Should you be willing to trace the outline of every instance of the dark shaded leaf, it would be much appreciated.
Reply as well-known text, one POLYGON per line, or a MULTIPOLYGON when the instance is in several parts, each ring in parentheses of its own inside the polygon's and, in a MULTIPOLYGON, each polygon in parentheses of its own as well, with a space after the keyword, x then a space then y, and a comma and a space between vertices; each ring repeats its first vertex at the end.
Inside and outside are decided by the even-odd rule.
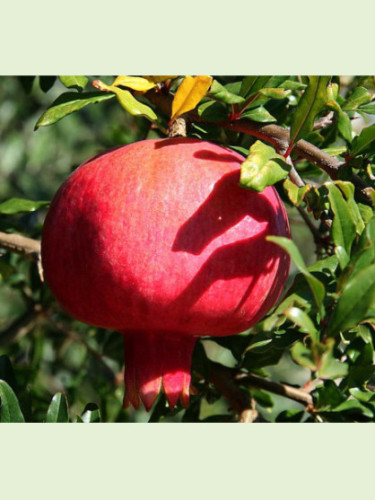
POLYGON ((47 412, 46 421, 48 423, 69 423, 68 411, 68 407, 66 397, 64 393, 59 392, 54 395, 47 412))
POLYGON ((341 331, 345 331, 355 326, 370 316, 371 318, 371 311, 375 306, 375 263, 370 266, 363 269, 352 278, 347 281, 342 290, 328 327, 328 334, 333 335, 341 331))
POLYGON ((361 154, 367 150, 370 145, 375 139, 375 124, 371 126, 366 128, 361 131, 360 135, 355 138, 352 143, 351 148, 350 155, 355 156, 361 154))
POLYGON ((54 84, 56 80, 56 76, 40 76, 39 78, 39 82, 41 90, 44 92, 48 92, 48 90, 50 90, 54 84))
POLYGON ((288 238, 282 237, 270 236, 266 238, 266 239, 282 247, 291 257, 294 263, 298 269, 305 277, 310 287, 314 297, 316 303, 319 309, 321 309, 323 305, 323 301, 325 293, 325 288, 322 282, 313 276, 308 270, 303 260, 302 256, 294 242, 288 238))
POLYGON ((81 419, 83 423, 99 423, 101 420, 101 416, 99 407, 94 403, 88 403, 85 408, 81 416, 81 419))
POLYGON ((24 423, 25 421, 24 417, 22 413, 16 396, 11 387, 4 380, 0 380, 0 423, 24 423))

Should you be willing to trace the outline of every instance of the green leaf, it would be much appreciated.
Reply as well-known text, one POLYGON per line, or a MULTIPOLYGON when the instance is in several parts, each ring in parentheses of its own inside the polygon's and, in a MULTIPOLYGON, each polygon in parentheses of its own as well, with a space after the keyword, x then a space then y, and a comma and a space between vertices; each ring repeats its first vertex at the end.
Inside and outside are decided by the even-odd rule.
POLYGON ((351 121, 347 114, 344 112, 340 110, 338 114, 338 130, 341 135, 344 139, 350 143, 352 140, 352 126, 351 121))
POLYGON ((114 87, 117 98, 121 106, 129 113, 134 116, 143 116, 152 121, 157 121, 157 116, 153 110, 148 106, 142 103, 136 99, 129 91, 114 87))
POLYGON ((335 358, 334 353, 335 342, 333 338, 328 338, 325 345, 326 349, 321 358, 321 362, 319 368, 319 376, 324 379, 332 379, 345 377, 348 373, 349 368, 347 364, 342 362, 335 358))
POLYGON ((307 85, 302 83, 290 80, 285 80, 285 81, 281 83, 279 87, 284 89, 287 90, 301 90, 306 88, 308 86, 307 85))
POLYGON ((366 403, 370 401, 375 398, 375 393, 373 392, 368 391, 364 391, 358 388, 359 387, 349 388, 349 393, 359 401, 366 403))
POLYGON ((248 110, 241 114, 241 118, 246 118, 253 121, 264 123, 272 122, 276 122, 277 120, 262 106, 256 107, 258 108, 248 110))
POLYGON ((347 281, 343 288, 334 311, 326 332, 330 335, 335 334, 341 331, 345 331, 355 326, 372 315, 372 310, 375 306, 375 264, 372 265, 360 271, 352 278, 347 281))
POLYGON ((12 365, 8 356, 6 355, 1 355, 0 358, 0 379, 3 380, 9 384, 11 388, 15 389, 16 387, 16 381, 15 376, 12 365))
POLYGON ((98 407, 95 403, 88 403, 85 408, 82 414, 81 419, 83 423, 97 423, 101 421, 101 417, 99 408, 98 407))
POLYGON ((310 190, 310 187, 307 183, 304 187, 299 187, 295 184, 288 179, 290 178, 286 178, 283 184, 284 189, 287 193, 289 199, 293 205, 298 206, 301 204, 304 199, 305 194, 310 190))
POLYGON ((343 110, 350 111, 356 110, 360 106, 371 102, 372 98, 372 94, 366 88, 362 87, 358 87, 354 89, 354 90, 342 107, 343 110))
POLYGON ((271 408, 275 405, 274 404, 273 400, 270 394, 262 390, 255 389, 251 389, 251 394, 257 403, 266 408, 271 408))
POLYGON ((290 307, 285 311, 285 315, 286 315, 288 319, 298 326, 301 332, 309 334, 314 341, 319 341, 319 334, 313 323, 311 319, 302 309, 295 307, 290 307))
POLYGON ((88 78, 85 76, 69 76, 65 75, 63 76, 59 76, 59 79, 64 86, 68 88, 75 88, 79 91, 81 91, 84 89, 88 82, 88 78))
POLYGON ((39 79, 39 83, 40 87, 43 92, 47 92, 54 84, 56 80, 56 77, 54 76, 40 76, 39 79))
POLYGON ((341 392, 333 380, 327 379, 323 381, 323 385, 318 387, 313 393, 314 400, 314 404, 315 408, 321 411, 329 411, 345 401, 345 396, 341 392))
POLYGON ((317 370, 316 362, 313 355, 312 351, 308 348, 301 342, 296 342, 292 347, 290 352, 293 359, 296 363, 309 369, 313 371, 317 370))
POLYGON ((15 270, 11 265, 6 262, 5 262, 0 259, 0 281, 3 279, 7 280, 14 272, 15 270))
POLYGON ((54 102, 42 115, 39 119, 35 127, 35 130, 40 127, 54 124, 66 116, 83 108, 88 105, 108 100, 114 97, 114 94, 104 94, 101 92, 88 92, 79 94, 75 92, 66 92, 59 96, 54 102))
POLYGON ((263 95, 266 97, 277 100, 285 98, 291 94, 291 91, 280 88, 263 88, 259 90, 259 94, 263 95))
POLYGON ((323 306, 323 301, 325 293, 325 288, 322 282, 320 281, 309 272, 303 260, 302 256, 297 247, 292 240, 284 237, 272 236, 268 236, 266 239, 282 247, 286 251, 288 252, 299 271, 303 274, 306 279, 313 294, 315 302, 321 311, 323 306))
MULTIPOLYGON (((328 196, 334 216, 332 226, 332 235, 335 247, 342 247, 345 251, 348 257, 350 256, 352 244, 356 236, 356 220, 357 214, 354 214, 339 188, 333 183, 325 183, 329 193, 328 196)), ((342 253, 337 253, 339 260, 342 253)))
POLYGON ((360 135, 355 138, 352 143, 351 150, 350 152, 351 156, 356 156, 363 153, 375 139, 375 124, 371 126, 366 128, 361 131, 360 135))
POLYGON ((47 412, 46 421, 48 423, 67 423, 69 422, 67 401, 64 393, 58 391, 54 396, 50 404, 47 412))
POLYGON ((213 80, 210 90, 207 95, 211 97, 216 100, 223 102, 227 104, 239 104, 244 102, 244 98, 229 91, 222 85, 216 80, 213 80))
POLYGON ((266 84, 270 78, 269 76, 246 76, 242 81, 240 92, 240 96, 248 97, 254 94, 266 84))
POLYGON ((358 112, 359 111, 369 114, 375 114, 375 104, 371 104, 367 105, 364 105, 358 108, 358 112))
POLYGON ((218 122, 226 119, 228 114, 226 107, 222 103, 211 100, 209 100, 199 105, 197 109, 198 113, 205 121, 210 122, 218 122))
POLYGON ((370 408, 369 408, 356 399, 349 399, 337 406, 337 407, 332 411, 342 413, 340 412, 358 413, 362 414, 366 417, 371 418, 373 417, 373 413, 370 408))
POLYGON ((0 204, 0 213, 3 214, 11 215, 15 214, 22 213, 32 212, 47 206, 51 203, 48 201, 35 201, 26 199, 18 198, 12 198, 0 204))
POLYGON ((327 96, 326 88, 330 78, 329 76, 309 76, 309 84, 298 104, 292 119, 290 134, 290 145, 289 149, 291 150, 293 146, 299 139, 303 137, 313 129, 314 120, 316 116, 320 111, 326 102, 327 96))
POLYGON ((257 141, 250 147, 249 155, 245 161, 241 166, 240 185, 245 188, 259 192, 263 191, 265 187, 272 185, 285 178, 288 174, 290 167, 282 156, 276 153, 273 147, 266 145, 262 141, 257 141))
POLYGON ((0 380, 0 423, 24 423, 25 421, 24 417, 22 413, 16 396, 11 387, 4 380, 0 380))

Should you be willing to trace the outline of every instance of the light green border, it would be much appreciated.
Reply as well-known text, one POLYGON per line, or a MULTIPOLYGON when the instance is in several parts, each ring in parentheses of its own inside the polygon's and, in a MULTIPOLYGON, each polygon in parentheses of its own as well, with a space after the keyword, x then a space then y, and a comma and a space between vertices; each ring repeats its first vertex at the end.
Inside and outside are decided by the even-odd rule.
MULTIPOLYGON (((1 494, 9 500, 25 497, 39 500, 125 498, 135 500, 146 498, 209 499, 236 499, 243 498, 272 499, 353 498, 370 490, 373 469, 374 429, 373 424, 257 424, 249 427, 236 424, 154 424, 110 424, 91 426, 28 424, 2 424, 0 428, 0 454, 1 494)), ((2 26, 0 32, 2 55, 0 75, 21 74, 342 74, 375 74, 373 33, 374 2, 360 0, 352 5, 336 0, 251 2, 243 1, 192 0, 182 4, 151 1, 130 3, 123 0, 85 3, 69 0, 59 3, 35 0, 31 2, 9 2, 2 9, 2 26)))

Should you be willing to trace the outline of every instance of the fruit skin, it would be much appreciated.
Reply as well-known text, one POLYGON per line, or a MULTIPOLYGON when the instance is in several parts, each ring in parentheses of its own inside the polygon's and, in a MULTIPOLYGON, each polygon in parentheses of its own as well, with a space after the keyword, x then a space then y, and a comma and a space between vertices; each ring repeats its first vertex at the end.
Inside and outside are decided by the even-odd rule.
POLYGON ((286 213, 274 187, 268 187, 260 194, 238 186, 243 157, 227 148, 191 138, 175 138, 143 141, 108 151, 85 162, 64 182, 53 200, 44 225, 42 240, 42 260, 46 279, 53 293, 64 309, 77 319, 89 324, 118 331, 123 334, 125 343, 125 405, 130 403, 138 407, 141 399, 148 410, 152 406, 162 385, 171 408, 180 399, 184 406, 188 406, 191 357, 196 337, 233 335, 245 330, 260 320, 276 302, 282 291, 289 271, 289 258, 283 250, 264 239, 269 235, 290 236, 286 213))

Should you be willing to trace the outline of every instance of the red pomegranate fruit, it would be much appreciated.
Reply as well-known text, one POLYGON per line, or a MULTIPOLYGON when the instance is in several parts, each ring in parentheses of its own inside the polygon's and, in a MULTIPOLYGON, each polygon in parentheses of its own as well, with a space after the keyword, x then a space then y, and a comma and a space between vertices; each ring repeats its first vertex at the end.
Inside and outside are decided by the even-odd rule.
POLYGON ((284 286, 289 270, 289 258, 282 248, 265 240, 268 235, 290 236, 289 225, 284 207, 275 189, 271 186, 259 193, 239 187, 240 166, 245 158, 227 148, 191 138, 175 138, 142 141, 105 152, 87 161, 74 171, 59 189, 53 200, 44 225, 42 241, 42 261, 47 282, 59 303, 73 317, 88 324, 118 331, 123 335, 125 348, 125 388, 124 406, 131 404, 136 408, 143 402, 146 409, 150 409, 162 387, 171 408, 180 400, 184 407, 188 407, 191 359, 196 338, 203 336, 228 336, 244 331, 260 320, 276 302, 284 286))

